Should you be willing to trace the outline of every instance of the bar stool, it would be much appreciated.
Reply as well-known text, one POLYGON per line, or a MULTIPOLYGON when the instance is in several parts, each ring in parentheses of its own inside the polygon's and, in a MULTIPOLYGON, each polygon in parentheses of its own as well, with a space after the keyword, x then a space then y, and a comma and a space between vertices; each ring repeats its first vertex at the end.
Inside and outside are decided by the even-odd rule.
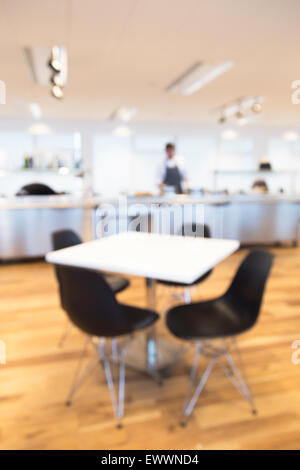
POLYGON ((254 326, 258 318, 266 282, 272 266, 274 255, 267 251, 252 250, 246 257, 241 264, 229 288, 225 294, 213 300, 174 307, 167 312, 166 321, 169 329, 176 337, 195 343, 196 349, 193 364, 190 375, 190 381, 183 408, 183 419, 181 423, 185 427, 188 418, 191 414, 209 376, 215 364, 218 363, 232 383, 249 402, 255 415, 256 411, 250 390, 235 363, 229 351, 230 346, 234 345, 241 358, 235 337, 245 332, 254 326), (209 362, 205 371, 192 394, 195 385, 200 354, 208 358, 209 362), (221 345, 215 343, 218 339, 221 345), (226 363, 222 362, 224 357, 226 363))

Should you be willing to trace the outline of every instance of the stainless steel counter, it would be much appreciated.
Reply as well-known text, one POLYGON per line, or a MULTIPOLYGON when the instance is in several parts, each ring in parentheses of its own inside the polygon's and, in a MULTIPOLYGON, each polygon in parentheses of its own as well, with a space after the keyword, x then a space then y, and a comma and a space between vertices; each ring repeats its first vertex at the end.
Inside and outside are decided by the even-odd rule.
POLYGON ((147 230, 166 233, 171 229, 171 233, 177 233, 183 223, 201 222, 208 225, 214 238, 238 239, 243 244, 269 244, 290 241, 296 244, 299 236, 300 195, 243 195, 221 196, 191 197, 182 195, 171 198, 160 197, 146 198, 133 198, 114 200, 113 199, 104 201, 100 204, 96 219, 96 227, 98 236, 105 235, 101 218, 110 204, 114 205, 120 216, 131 220, 132 229, 136 228, 139 222, 141 230, 147 230), (126 204, 127 216, 124 208, 126 204), (172 218, 173 222, 167 224, 172 218))
POLYGON ((85 200, 61 196, 28 196, 8 199, 0 198, 0 260, 21 259, 31 257, 39 257, 43 256, 52 249, 51 242, 51 233, 57 230, 68 228, 76 231, 82 238, 87 239, 91 238, 92 205, 89 200, 85 200))
MULTIPOLYGON (((131 230, 138 226, 137 216, 141 215, 147 226, 140 229, 167 232, 166 222, 172 211, 174 220, 173 230, 176 234, 182 222, 181 217, 184 210, 184 223, 195 222, 195 212, 202 213, 203 221, 210 226, 213 237, 238 239, 242 243, 271 243, 289 241, 296 243, 299 237, 300 195, 247 195, 194 197, 181 195, 170 198, 162 197, 150 197, 109 198, 93 197, 85 198, 66 196, 43 196, 21 197, 8 199, 0 198, 0 260, 44 256, 51 248, 51 233, 56 230, 67 228, 77 231, 86 240, 91 239, 96 231, 98 235, 102 235, 100 224, 103 214, 110 206, 115 214, 125 213, 125 222, 122 229, 130 223, 131 230), (148 224, 150 216, 152 224, 148 224)), ((113 228, 115 232, 121 229, 114 223, 113 228)))

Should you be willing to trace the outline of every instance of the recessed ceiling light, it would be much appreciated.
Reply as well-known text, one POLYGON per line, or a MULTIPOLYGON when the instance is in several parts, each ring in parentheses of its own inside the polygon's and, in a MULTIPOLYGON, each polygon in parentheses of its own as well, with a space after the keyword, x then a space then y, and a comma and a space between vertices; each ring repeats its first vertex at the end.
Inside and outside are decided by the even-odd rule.
POLYGON ((32 135, 40 136, 43 135, 47 135, 51 133, 51 129, 48 125, 38 122, 40 123, 35 123, 31 125, 28 129, 28 132, 32 135))
POLYGON ((33 102, 29 104, 29 109, 32 115, 35 119, 40 119, 42 115, 42 112, 40 107, 38 103, 34 102, 33 102))
POLYGON ((297 132, 291 131, 286 131, 283 136, 284 140, 291 142, 294 142, 298 140, 299 138, 299 134, 297 132))
POLYGON ((112 134, 118 137, 128 137, 132 135, 132 133, 129 127, 127 126, 118 126, 114 128, 112 132, 114 133, 112 134))
POLYGON ((54 85, 51 90, 51 92, 54 97, 58 99, 62 99, 64 96, 63 90, 60 86, 56 85, 54 85))
POLYGON ((167 87, 166 91, 176 94, 190 95, 232 68, 233 68, 234 64, 233 60, 220 63, 216 64, 209 64, 198 62, 190 68, 182 75, 173 82, 167 87))
POLYGON ((237 138, 238 137, 238 133, 233 129, 225 129, 221 134, 221 138, 225 140, 233 140, 237 138))

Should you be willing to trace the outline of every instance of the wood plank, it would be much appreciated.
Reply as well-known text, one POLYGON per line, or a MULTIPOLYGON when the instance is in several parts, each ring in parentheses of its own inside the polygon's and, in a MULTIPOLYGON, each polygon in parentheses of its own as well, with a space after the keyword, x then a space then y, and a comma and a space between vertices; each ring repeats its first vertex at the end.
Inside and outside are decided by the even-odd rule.
MULTIPOLYGON (((58 340, 66 324, 66 318, 59 304, 56 282, 52 267, 42 262, 0 266, 0 339, 5 341, 7 349, 7 364, 0 367, 0 449, 243 449, 300 449, 300 367, 292 363, 292 342, 300 337, 300 248, 275 248, 276 260, 264 299, 260 320, 256 327, 240 337, 239 342, 247 369, 247 375, 259 411, 256 417, 251 414, 248 405, 217 368, 210 378, 187 427, 183 429, 178 425, 193 355, 192 349, 174 370, 172 376, 160 387, 145 376, 133 371, 126 371, 126 398, 124 428, 117 431, 104 375, 100 368, 91 376, 75 398, 73 406, 67 409, 64 404, 84 340, 84 335, 74 328, 62 349, 58 347, 58 340)), ((240 250, 215 268, 212 275, 194 291, 193 298, 201 300, 219 295, 225 290, 246 250, 240 250)), ((144 281, 139 278, 131 278, 131 288, 120 294, 120 300, 145 307, 144 281)), ((158 328, 161 336, 173 340, 164 325, 164 314, 173 302, 168 289, 163 286, 158 286, 157 307, 161 317, 158 328)), ((200 367, 205 368, 205 358, 200 367)))

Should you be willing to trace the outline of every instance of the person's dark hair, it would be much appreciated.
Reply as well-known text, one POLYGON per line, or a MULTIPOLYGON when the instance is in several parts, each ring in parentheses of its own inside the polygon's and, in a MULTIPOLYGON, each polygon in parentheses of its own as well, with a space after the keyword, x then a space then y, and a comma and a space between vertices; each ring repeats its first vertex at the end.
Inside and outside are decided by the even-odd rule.
POLYGON ((175 150, 175 144, 170 142, 168 144, 167 142, 165 149, 168 150, 175 150))

